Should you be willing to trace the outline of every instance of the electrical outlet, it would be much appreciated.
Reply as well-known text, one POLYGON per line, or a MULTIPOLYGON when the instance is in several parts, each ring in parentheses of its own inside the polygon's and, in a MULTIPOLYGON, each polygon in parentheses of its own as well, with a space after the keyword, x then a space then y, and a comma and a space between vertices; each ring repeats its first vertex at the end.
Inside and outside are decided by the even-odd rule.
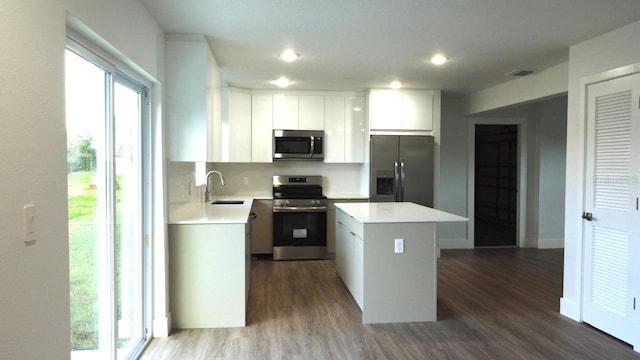
POLYGON ((396 254, 399 254, 404 253, 404 239, 395 239, 394 244, 394 249, 396 254))
POLYGON ((247 177, 243 177, 243 181, 244 185, 249 185, 249 178, 247 177))

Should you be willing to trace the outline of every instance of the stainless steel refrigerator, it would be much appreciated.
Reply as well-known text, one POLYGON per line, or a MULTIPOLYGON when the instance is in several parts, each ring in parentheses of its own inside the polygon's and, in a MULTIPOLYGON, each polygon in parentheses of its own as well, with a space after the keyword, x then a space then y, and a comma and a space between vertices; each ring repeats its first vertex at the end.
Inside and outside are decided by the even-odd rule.
POLYGON ((370 141, 370 202, 397 202, 405 201, 412 202, 433 208, 434 178, 434 140, 433 136, 395 135, 372 135, 370 141))

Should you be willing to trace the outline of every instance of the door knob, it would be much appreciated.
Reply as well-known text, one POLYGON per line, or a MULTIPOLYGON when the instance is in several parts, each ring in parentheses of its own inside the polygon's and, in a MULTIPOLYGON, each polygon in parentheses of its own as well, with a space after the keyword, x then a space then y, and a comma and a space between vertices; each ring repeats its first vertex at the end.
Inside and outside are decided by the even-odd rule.
POLYGON ((593 220, 593 216, 592 213, 587 212, 583 212, 582 217, 584 219, 588 221, 592 221, 593 220))

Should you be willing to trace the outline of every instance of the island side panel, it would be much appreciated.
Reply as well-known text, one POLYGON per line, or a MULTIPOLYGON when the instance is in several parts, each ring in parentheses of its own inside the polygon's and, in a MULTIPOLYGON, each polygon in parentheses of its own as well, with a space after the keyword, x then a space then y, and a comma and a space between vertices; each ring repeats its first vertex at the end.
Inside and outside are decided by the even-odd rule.
POLYGON ((365 223, 364 228, 363 280, 364 285, 363 323, 387 323, 436 321, 437 277, 435 245, 435 223, 365 223), (404 253, 398 254, 394 253, 394 239, 404 239, 404 253))
POLYGON ((245 224, 191 224, 189 225, 169 225, 169 233, 170 305, 173 327, 179 329, 194 328, 241 327, 246 325, 245 258, 245 224))

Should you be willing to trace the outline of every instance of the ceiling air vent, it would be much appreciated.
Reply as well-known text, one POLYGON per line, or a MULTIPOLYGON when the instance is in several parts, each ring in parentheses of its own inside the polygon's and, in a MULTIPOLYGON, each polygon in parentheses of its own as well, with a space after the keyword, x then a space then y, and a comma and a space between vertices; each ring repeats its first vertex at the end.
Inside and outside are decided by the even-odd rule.
POLYGON ((518 70, 516 69, 505 74, 505 76, 510 77, 520 77, 529 75, 533 73, 535 71, 531 70, 518 70))

